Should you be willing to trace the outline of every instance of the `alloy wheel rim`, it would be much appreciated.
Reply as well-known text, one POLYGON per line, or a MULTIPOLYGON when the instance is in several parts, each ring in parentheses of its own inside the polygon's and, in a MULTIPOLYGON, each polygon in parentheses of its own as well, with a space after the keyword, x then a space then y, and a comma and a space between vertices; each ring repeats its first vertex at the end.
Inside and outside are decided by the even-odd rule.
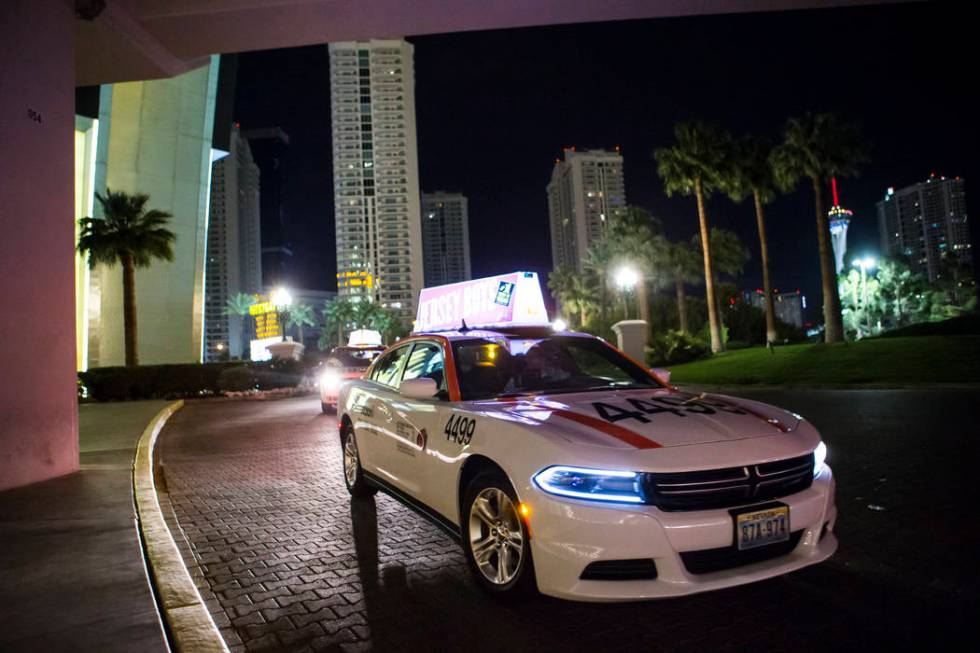
POLYGON ((504 585, 513 580, 521 566, 524 555, 525 541, 518 514, 511 498, 502 490, 491 487, 481 491, 471 504, 468 523, 468 538, 470 549, 477 566, 481 573, 487 580, 496 585, 504 585))
POLYGON ((344 467, 345 475, 348 485, 352 486, 356 483, 357 477, 358 457, 358 453, 353 433, 349 433, 345 439, 344 452, 344 467))

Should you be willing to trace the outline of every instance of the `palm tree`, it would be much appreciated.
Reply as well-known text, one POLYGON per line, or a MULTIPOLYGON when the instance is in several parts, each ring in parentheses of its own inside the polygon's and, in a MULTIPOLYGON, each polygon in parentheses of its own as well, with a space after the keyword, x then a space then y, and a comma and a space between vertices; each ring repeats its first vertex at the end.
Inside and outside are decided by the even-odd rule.
POLYGON ((575 272, 567 267, 560 266, 551 271, 548 275, 547 285, 552 297, 558 303, 560 313, 565 314, 569 313, 570 307, 566 306, 566 297, 575 277, 575 272))
POLYGON ((578 319, 578 328, 584 329, 588 321, 588 313, 595 307, 595 290, 584 276, 566 268, 560 268, 549 273, 548 286, 553 296, 560 304, 562 313, 570 317, 575 314, 578 319))
POLYGON ((599 301, 600 329, 606 329, 608 309, 608 275, 613 256, 613 250, 609 241, 604 238, 592 243, 587 250, 582 262, 583 269, 594 274, 599 290, 599 301))
POLYGON ((783 190, 789 192, 805 177, 810 180, 814 195, 824 307, 825 342, 841 342, 844 337, 840 302, 827 213, 824 206, 824 190, 832 177, 856 176, 860 166, 868 160, 867 149, 855 124, 846 122, 834 114, 825 113, 817 114, 808 113, 801 117, 789 119, 784 130, 784 141, 772 152, 772 162, 776 181, 783 190))
POLYGON ((290 305, 287 309, 287 319, 286 328, 297 327, 299 342, 305 344, 304 337, 304 326, 314 326, 315 322, 312 305, 301 303, 296 303, 290 305))
POLYGON ((611 219, 607 231, 607 238, 614 253, 637 269, 638 277, 636 292, 640 319, 651 325, 650 315, 649 294, 651 284, 655 288, 660 285, 659 272, 667 267, 666 263, 668 243, 661 234, 662 228, 660 222, 645 209, 629 205, 626 212, 611 219))
POLYGON ((777 338, 775 314, 773 300, 769 261, 767 234, 765 223, 764 205, 772 202, 776 194, 773 170, 770 158, 772 148, 769 143, 761 139, 749 136, 742 139, 736 143, 730 166, 726 171, 725 191, 733 201, 740 202, 749 195, 753 197, 760 247, 760 256, 765 297, 766 335, 767 344, 773 343, 777 338))
POLYGON ((719 321, 718 308, 714 290, 714 274, 712 266, 709 227, 704 201, 720 184, 728 150, 729 135, 715 126, 699 122, 677 124, 674 131, 676 140, 675 146, 655 149, 654 156, 657 162, 657 171, 664 184, 664 190, 668 196, 678 193, 696 197, 701 240, 709 246, 703 248, 703 263, 712 352, 719 352, 725 349, 719 321))
POLYGON ((687 303, 685 283, 696 283, 700 279, 699 258, 703 258, 698 251, 691 247, 688 242, 680 242, 676 243, 669 243, 668 258, 669 265, 672 270, 678 311, 679 330, 690 333, 687 309, 687 303))
POLYGON ((353 308, 352 321, 356 328, 380 330, 378 327, 388 318, 384 308, 374 301, 361 299, 362 300, 353 304, 353 308))
POLYGON ((322 312, 327 321, 322 335, 319 342, 320 346, 324 347, 329 346, 329 338, 326 337, 326 331, 336 329, 336 346, 342 346, 344 343, 344 332, 354 315, 354 308, 353 304, 349 299, 342 297, 338 297, 325 303, 322 312))
POLYGON ((80 254, 88 254, 90 267, 94 269, 99 262, 112 268, 117 262, 121 264, 123 275, 123 304, 125 359, 126 366, 138 366, 137 319, 136 308, 135 269, 148 267, 156 260, 172 261, 174 257, 173 246, 177 236, 165 227, 172 215, 156 209, 147 209, 149 195, 138 193, 114 192, 107 188, 105 196, 95 193, 103 212, 104 218, 85 217, 79 220, 80 234, 77 249, 80 254))
MULTIPOLYGON (((736 278, 742 271, 746 262, 750 259, 749 251, 734 232, 724 229, 712 227, 711 232, 711 256, 715 275, 714 282, 715 286, 719 288, 719 275, 725 275, 736 278)), ((692 240, 692 246, 696 251, 701 252, 700 236, 694 236, 692 240)))
POLYGON ((249 314, 250 307, 256 303, 257 299, 254 294, 246 293, 236 293, 226 300, 226 305, 223 312, 228 316, 236 316, 240 317, 242 342, 243 349, 241 358, 244 359, 248 358, 247 353, 249 351, 247 330, 248 324, 246 318, 249 314))

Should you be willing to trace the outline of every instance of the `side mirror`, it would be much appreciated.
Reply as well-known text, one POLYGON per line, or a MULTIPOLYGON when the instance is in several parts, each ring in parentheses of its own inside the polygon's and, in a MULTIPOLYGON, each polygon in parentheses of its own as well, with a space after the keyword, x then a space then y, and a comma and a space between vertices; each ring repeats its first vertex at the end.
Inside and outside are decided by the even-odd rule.
POLYGON ((663 368, 651 368, 650 372, 660 380, 663 384, 669 384, 670 376, 670 370, 663 368))
POLYGON ((399 393, 404 397, 416 399, 428 399, 434 397, 439 391, 438 385, 435 380, 428 378, 418 378, 402 381, 399 387, 399 393))

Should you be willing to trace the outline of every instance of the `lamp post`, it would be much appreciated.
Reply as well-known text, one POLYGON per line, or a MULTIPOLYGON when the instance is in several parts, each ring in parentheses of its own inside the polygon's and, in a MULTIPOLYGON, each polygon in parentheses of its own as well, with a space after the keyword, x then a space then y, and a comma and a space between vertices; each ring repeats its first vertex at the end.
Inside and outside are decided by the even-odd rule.
MULTIPOLYGON (((874 257, 867 256, 861 259, 854 259, 851 264, 859 268, 861 272, 861 299, 860 306, 861 310, 865 312, 866 325, 870 334, 870 326, 869 315, 867 309, 867 272, 876 268, 877 262, 874 257)), ((855 296, 855 303, 857 303, 856 298, 855 296)))
POLYGON ((281 333, 282 341, 285 342, 286 340, 284 313, 287 308, 292 304, 292 296, 285 288, 279 287, 271 292, 270 300, 276 308, 277 317, 281 333))
POLYGON ((615 276, 615 281, 617 285, 623 293, 624 319, 629 319, 628 310, 628 295, 639 281, 639 276, 635 269, 628 266, 624 266, 619 269, 615 276))

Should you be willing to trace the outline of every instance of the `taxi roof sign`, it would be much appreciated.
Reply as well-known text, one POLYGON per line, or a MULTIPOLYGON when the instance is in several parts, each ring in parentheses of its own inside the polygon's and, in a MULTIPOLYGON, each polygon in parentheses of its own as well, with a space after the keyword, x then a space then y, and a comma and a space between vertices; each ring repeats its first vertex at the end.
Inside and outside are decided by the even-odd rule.
POLYGON ((465 325, 472 328, 489 328, 509 326, 546 326, 549 322, 537 273, 519 271, 491 277, 421 289, 414 333, 455 330, 465 325))
POLYGON ((351 332, 348 342, 348 347, 357 347, 378 346, 382 345, 382 336, 377 330, 365 329, 356 329, 351 332))

